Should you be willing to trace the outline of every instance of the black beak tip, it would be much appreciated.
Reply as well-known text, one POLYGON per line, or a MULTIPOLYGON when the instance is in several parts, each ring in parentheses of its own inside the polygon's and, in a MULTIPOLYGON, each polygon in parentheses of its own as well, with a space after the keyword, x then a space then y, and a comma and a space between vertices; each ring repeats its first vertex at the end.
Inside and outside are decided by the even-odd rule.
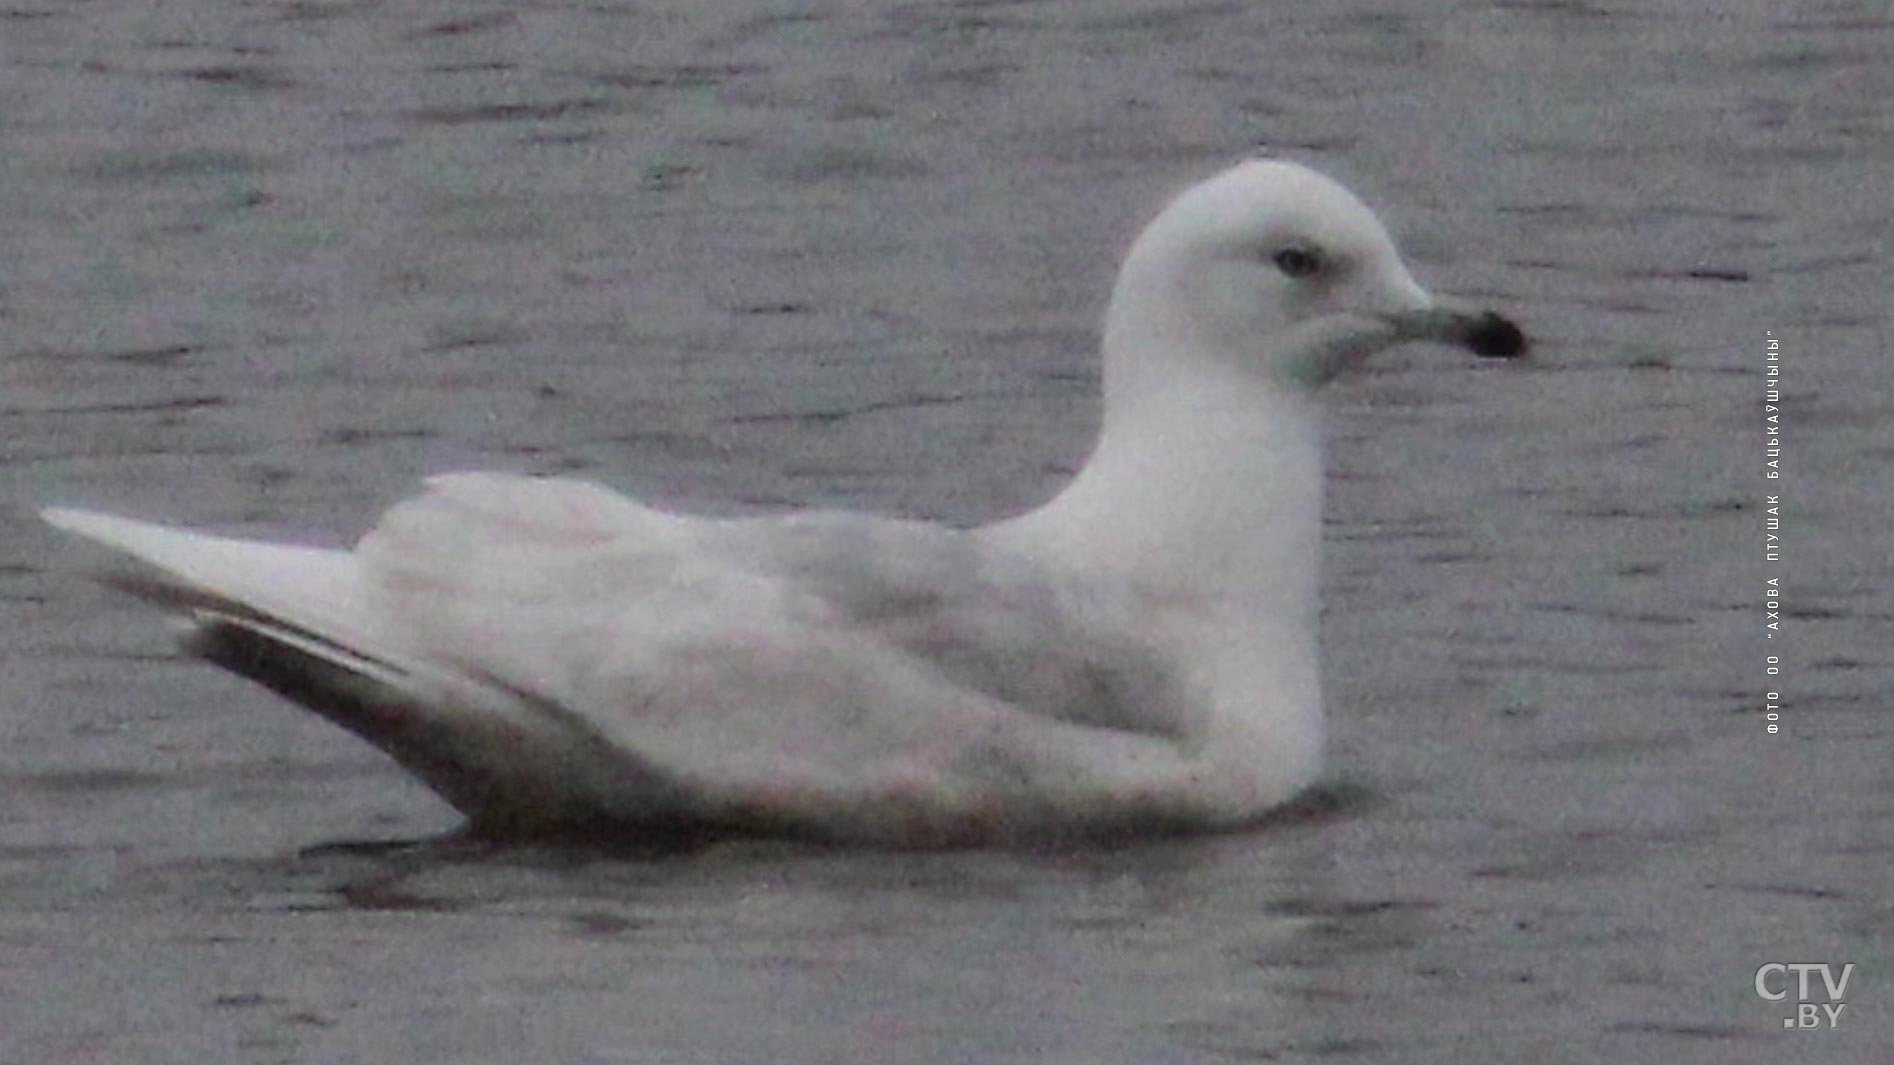
POLYGON ((1529 345, 1523 333, 1514 322, 1492 311, 1486 311, 1466 334, 1466 344, 1476 355, 1489 358, 1515 358, 1526 354, 1529 345))

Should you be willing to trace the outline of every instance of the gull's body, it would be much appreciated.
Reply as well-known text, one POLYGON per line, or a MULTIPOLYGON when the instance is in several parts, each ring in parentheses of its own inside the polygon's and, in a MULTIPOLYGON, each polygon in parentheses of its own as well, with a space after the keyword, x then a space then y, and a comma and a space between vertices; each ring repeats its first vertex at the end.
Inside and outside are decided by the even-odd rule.
POLYGON ((1182 194, 1133 244, 1113 295, 1104 333, 1105 412, 1098 449, 1072 484, 1038 511, 969 530, 831 511, 729 521, 672 515, 583 482, 489 474, 450 474, 388 513, 352 552, 236 541, 81 511, 49 509, 50 522, 137 555, 158 573, 129 584, 193 621, 192 650, 304 704, 383 748, 486 831, 760 832, 900 844, 963 843, 1049 834, 1239 826, 1289 798, 1318 775, 1324 736, 1317 639, 1322 473, 1317 388, 1376 350, 1406 339, 1453 340, 1486 354, 1515 355, 1523 343, 1510 322, 1437 302, 1412 280, 1375 216, 1335 183, 1293 163, 1247 162, 1182 194))

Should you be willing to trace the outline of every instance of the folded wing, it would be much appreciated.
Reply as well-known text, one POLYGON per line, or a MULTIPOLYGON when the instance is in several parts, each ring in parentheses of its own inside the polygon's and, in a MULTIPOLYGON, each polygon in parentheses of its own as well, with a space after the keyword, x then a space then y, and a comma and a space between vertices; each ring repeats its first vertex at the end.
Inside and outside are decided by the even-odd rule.
POLYGON ((426 494, 395 507, 353 552, 249 543, 65 510, 48 520, 140 556, 165 575, 136 589, 195 618, 198 652, 317 709, 386 749, 483 827, 502 830, 595 820, 750 828, 903 839, 1059 821, 1083 808, 1105 819, 1123 815, 1099 797, 1125 792, 1116 771, 1160 772, 1179 760, 1193 728, 1188 685, 1147 635, 1128 596, 993 550, 970 532, 843 513, 737 520, 688 518, 654 510, 584 482, 463 473, 431 480, 426 494))

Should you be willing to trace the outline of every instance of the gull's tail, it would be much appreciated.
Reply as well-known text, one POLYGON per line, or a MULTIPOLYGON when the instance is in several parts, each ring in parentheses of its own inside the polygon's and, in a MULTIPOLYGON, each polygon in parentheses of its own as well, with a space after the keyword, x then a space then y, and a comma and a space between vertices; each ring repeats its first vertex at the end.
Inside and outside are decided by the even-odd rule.
POLYGON ((571 750, 571 742, 545 742, 572 729, 571 719, 523 695, 404 654, 399 640, 379 619, 360 560, 348 551, 219 537, 85 510, 49 507, 40 513, 49 524, 129 554, 152 567, 153 573, 111 575, 106 582, 177 613, 189 622, 186 650, 313 710, 382 749, 470 818, 475 829, 504 833, 589 820, 584 788, 573 788, 571 765, 548 765, 537 754, 571 750))

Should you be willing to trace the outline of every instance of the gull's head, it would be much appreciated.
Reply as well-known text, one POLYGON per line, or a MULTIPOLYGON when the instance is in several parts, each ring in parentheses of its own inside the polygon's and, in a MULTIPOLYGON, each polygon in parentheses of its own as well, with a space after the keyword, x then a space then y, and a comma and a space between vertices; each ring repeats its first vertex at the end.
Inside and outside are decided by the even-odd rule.
POLYGON ((1518 327, 1497 313, 1432 295, 1413 279, 1380 220, 1344 187, 1310 168, 1284 161, 1252 159, 1184 191, 1144 230, 1128 254, 1108 314, 1106 344, 1111 358, 1145 362, 1155 355, 1174 373, 1178 357, 1206 359, 1287 388, 1312 389, 1387 346, 1414 339, 1457 344, 1489 358, 1521 355, 1527 345, 1518 327))

